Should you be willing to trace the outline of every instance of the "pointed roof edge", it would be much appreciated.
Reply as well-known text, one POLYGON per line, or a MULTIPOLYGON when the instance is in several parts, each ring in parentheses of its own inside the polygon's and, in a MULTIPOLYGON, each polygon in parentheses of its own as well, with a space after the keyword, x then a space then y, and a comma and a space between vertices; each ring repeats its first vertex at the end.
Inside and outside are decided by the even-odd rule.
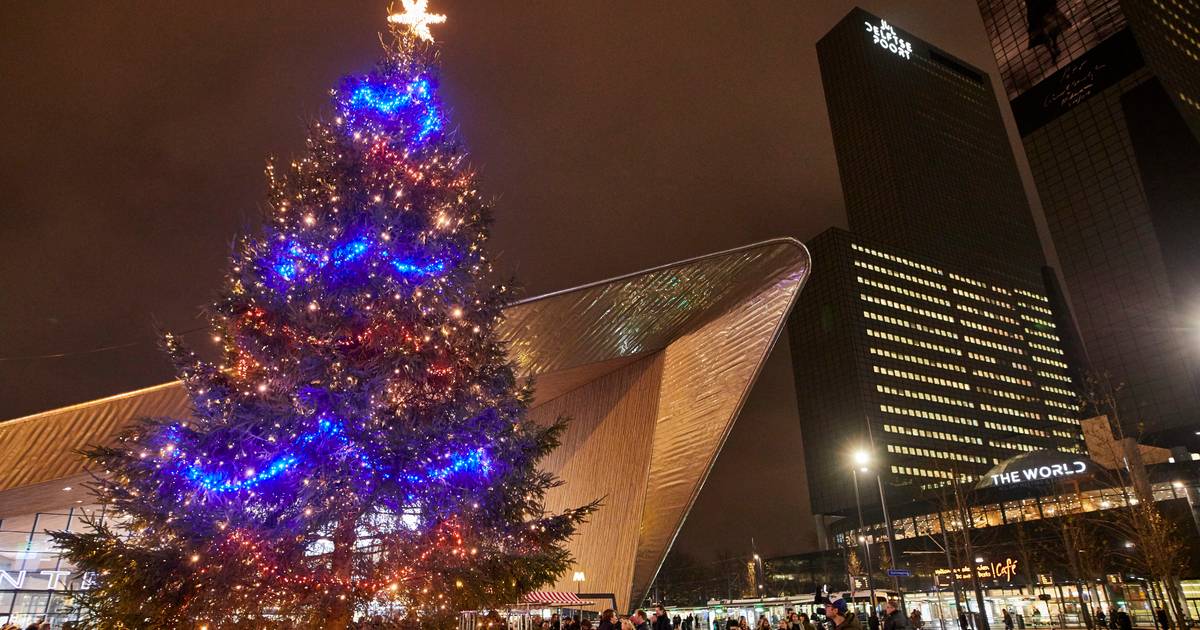
MULTIPOLYGON (((717 256, 768 245, 790 242, 802 252, 804 268, 802 275, 787 303, 781 310, 779 318, 764 348, 762 355, 732 411, 727 426, 719 439, 716 451, 700 476, 698 482, 688 498, 680 516, 663 548, 662 554, 640 594, 642 599, 647 596, 662 566, 674 545, 710 475, 722 450, 756 385, 769 358, 785 329, 787 321, 812 273, 812 258, 806 246, 798 240, 785 237, 761 242, 710 255, 717 256)), ((631 598, 635 596, 639 586, 634 583, 631 587, 631 598)), ((707 256, 682 262, 691 262, 707 256)))
POLYGON ((703 261, 730 255, 745 251, 778 244, 791 244, 804 253, 811 266, 811 257, 806 246, 800 241, 792 237, 777 237, 769 239, 672 262, 620 275, 518 300, 505 305, 505 309, 511 308, 600 286, 616 283, 656 272, 690 265, 703 261))

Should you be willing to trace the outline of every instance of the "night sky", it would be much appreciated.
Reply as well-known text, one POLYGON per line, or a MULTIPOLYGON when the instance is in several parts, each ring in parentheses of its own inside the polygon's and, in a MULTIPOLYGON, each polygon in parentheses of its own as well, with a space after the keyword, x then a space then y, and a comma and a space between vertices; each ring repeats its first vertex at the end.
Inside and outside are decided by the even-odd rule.
MULTIPOLYGON (((291 156, 301 147, 307 119, 327 111, 327 91, 342 74, 367 70, 379 54, 376 33, 384 26, 385 2, 110 2, 6 2, 0 12, 0 252, 0 418, 11 418, 167 381, 173 374, 155 346, 155 326, 182 332, 200 327, 199 310, 213 295, 235 233, 254 228, 265 193, 262 172, 266 155, 291 156)), ((433 0, 432 10, 450 15, 448 24, 433 28, 444 49, 443 93, 497 209, 493 250, 530 296, 780 235, 808 238, 845 220, 814 45, 853 5, 833 0, 552 2, 433 0)), ((709 485, 741 501, 702 496, 681 546, 708 547, 750 512, 776 525, 760 542, 771 553, 793 526, 799 496, 738 495, 747 463, 758 464, 777 488, 795 473, 796 452, 763 446, 753 433, 734 432, 709 485)), ((863 7, 994 74, 995 68, 974 1, 964 0, 880 1, 863 7)), ((758 404, 753 415, 798 435, 788 377, 763 375, 780 414, 758 404)), ((197 345, 210 343, 202 331, 187 335, 197 345)))

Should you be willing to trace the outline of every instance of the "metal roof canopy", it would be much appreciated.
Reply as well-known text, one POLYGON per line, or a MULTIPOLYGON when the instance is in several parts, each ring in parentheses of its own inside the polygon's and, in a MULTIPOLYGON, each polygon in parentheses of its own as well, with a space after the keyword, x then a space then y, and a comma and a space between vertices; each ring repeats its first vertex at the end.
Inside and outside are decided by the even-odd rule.
MULTIPOLYGON (((617 519, 601 527, 605 509, 586 526, 593 529, 571 541, 571 551, 601 590, 615 590, 622 603, 637 601, 646 593, 719 453, 809 274, 812 261, 802 243, 784 237, 716 253, 518 302, 508 307, 497 331, 522 377, 537 377, 533 416, 543 404, 548 415, 556 405, 599 382, 620 377, 639 381, 623 385, 616 400, 622 404, 640 396, 639 405, 627 409, 650 423, 636 424, 641 434, 620 433, 636 423, 607 408, 586 427, 582 421, 569 426, 563 447, 544 466, 564 478, 562 504, 590 500, 619 485, 640 487, 617 519), (601 434, 651 444, 656 456, 642 470, 621 466, 620 479, 588 476, 605 467, 588 465, 590 439, 601 434), (617 554, 609 544, 617 534, 634 547, 617 554), (575 450, 565 448, 572 432, 585 434, 575 450)), ((63 509, 86 499, 78 484, 89 479, 78 450, 108 442, 138 417, 188 418, 192 407, 178 381, 0 423, 0 499, 0 517, 63 509)), ((595 416, 596 402, 584 396, 575 408, 595 416)))

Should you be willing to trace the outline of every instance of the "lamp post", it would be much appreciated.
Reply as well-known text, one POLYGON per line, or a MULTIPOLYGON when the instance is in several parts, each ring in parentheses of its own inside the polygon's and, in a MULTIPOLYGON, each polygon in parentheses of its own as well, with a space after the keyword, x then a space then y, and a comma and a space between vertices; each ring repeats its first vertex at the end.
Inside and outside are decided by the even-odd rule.
MULTIPOLYGON (((865 551, 867 578, 870 601, 869 613, 873 613, 875 609, 875 592, 873 580, 873 572, 869 538, 866 537, 858 479, 858 471, 868 472, 869 454, 862 449, 854 453, 855 466, 851 468, 857 509, 860 538, 865 551)), ((852 602, 853 600, 854 585, 850 584, 852 602)))
MULTIPOLYGON (((894 546, 895 535, 882 482, 881 476, 876 468, 875 475, 881 503, 882 514, 888 539, 888 549, 893 569, 898 568, 897 564, 898 560, 894 546)), ((870 452, 859 450, 855 455, 856 462, 861 468, 866 473, 870 460, 870 452)), ((900 586, 898 576, 892 576, 893 587, 899 596, 900 610, 907 610, 904 594, 900 586)))
MULTIPOLYGON (((577 598, 581 591, 581 587, 586 578, 584 571, 574 571, 572 579, 577 585, 577 598)), ((582 614, 580 608, 580 614, 582 614)))
MULTIPOLYGON (((753 558, 755 566, 755 582, 757 586, 757 593, 760 600, 765 596, 764 592, 765 584, 765 574, 763 562, 761 556, 756 552, 753 553, 753 558)), ((752 539, 752 546, 753 544, 753 537, 752 539)))

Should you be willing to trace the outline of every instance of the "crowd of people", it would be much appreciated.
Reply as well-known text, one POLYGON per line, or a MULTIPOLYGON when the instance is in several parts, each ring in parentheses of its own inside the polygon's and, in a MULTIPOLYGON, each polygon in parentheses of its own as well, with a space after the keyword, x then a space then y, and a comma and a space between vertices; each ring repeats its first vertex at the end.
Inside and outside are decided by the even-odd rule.
MULTIPOLYGON (((710 629, 696 615, 672 616, 661 606, 656 606, 650 614, 640 608, 628 616, 616 614, 612 609, 605 610, 595 622, 577 615, 569 616, 551 615, 548 619, 534 616, 527 630, 924 630, 926 625, 920 610, 914 608, 907 616, 896 599, 887 600, 880 615, 855 612, 844 598, 835 597, 828 600, 811 615, 789 608, 773 622, 769 616, 762 614, 752 626, 745 616, 732 616, 722 619, 713 616, 710 629)), ((1097 627, 1103 630, 1133 630, 1133 620, 1123 607, 1113 607, 1106 613, 1098 607, 1093 614, 1097 627)), ((1014 630, 1019 625, 1017 613, 1004 607, 1000 612, 1004 630, 1014 630)), ((1166 612, 1160 608, 1154 612, 1160 630, 1172 630, 1172 624, 1166 612)), ((958 620, 962 630, 971 630, 977 626, 964 610, 958 620)), ((488 630, 506 630, 503 623, 486 624, 488 630)))

